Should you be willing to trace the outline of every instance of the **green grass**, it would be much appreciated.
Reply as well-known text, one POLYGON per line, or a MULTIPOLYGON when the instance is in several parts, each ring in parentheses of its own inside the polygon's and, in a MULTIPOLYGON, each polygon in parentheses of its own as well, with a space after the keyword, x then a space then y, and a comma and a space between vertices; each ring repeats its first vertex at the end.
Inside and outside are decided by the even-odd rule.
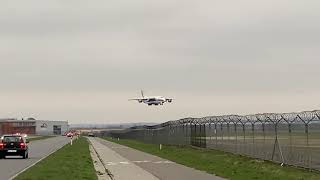
POLYGON ((215 150, 203 149, 196 148, 188 146, 179 146, 163 145, 161 152, 159 149, 159 145, 147 144, 137 141, 124 139, 119 141, 110 138, 106 138, 107 140, 124 145, 173 161, 187 166, 226 178, 236 180, 320 180, 320 172, 311 172, 307 170, 288 166, 281 167, 280 165, 268 161, 264 161, 242 156, 215 150))
POLYGON ((38 137, 30 138, 29 139, 30 143, 31 141, 42 140, 54 137, 56 136, 36 136, 38 137))
POLYGON ((15 178, 15 180, 52 180, 73 179, 82 180, 80 179, 92 180, 96 180, 97 178, 89 150, 89 145, 86 138, 82 137, 77 140, 75 140, 72 146, 68 144, 56 152, 52 154, 15 178))

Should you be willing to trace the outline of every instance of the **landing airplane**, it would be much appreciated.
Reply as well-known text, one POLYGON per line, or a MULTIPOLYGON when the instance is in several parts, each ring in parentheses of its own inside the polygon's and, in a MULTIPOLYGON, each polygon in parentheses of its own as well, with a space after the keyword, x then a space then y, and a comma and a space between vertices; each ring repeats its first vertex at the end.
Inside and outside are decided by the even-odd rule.
POLYGON ((157 105, 162 105, 167 102, 170 103, 171 103, 173 99, 171 98, 165 98, 162 96, 155 96, 145 97, 143 91, 141 91, 142 98, 138 98, 130 99, 128 100, 135 100, 139 102, 140 103, 144 103, 150 105, 148 106, 154 105, 159 106, 157 105))

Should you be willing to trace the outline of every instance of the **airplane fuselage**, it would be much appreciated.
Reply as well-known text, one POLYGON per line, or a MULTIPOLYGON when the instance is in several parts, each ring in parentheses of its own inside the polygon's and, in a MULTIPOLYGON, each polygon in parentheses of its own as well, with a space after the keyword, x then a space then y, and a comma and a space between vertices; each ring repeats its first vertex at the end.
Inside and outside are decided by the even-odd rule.
POLYGON ((173 99, 171 98, 166 98, 162 96, 144 96, 144 94, 142 90, 141 92, 142 98, 138 98, 130 99, 128 100, 135 100, 139 102, 140 103, 144 103, 150 106, 153 105, 162 105, 167 102, 170 103, 171 103, 173 99))
POLYGON ((167 100, 163 97, 159 96, 156 96, 152 97, 145 97, 145 99, 139 102, 143 103, 142 102, 149 105, 149 106, 154 105, 163 105, 166 101, 167 100))

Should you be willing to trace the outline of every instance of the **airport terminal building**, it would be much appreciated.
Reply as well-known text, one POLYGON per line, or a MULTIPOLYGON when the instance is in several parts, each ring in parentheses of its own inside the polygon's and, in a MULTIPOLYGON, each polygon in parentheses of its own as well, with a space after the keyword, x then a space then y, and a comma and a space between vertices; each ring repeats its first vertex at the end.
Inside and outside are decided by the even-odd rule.
POLYGON ((29 120, 5 119, 0 119, 0 135, 5 134, 23 133, 33 135, 61 135, 70 129, 69 128, 68 121, 59 121, 39 120, 33 120, 35 119, 29 120))

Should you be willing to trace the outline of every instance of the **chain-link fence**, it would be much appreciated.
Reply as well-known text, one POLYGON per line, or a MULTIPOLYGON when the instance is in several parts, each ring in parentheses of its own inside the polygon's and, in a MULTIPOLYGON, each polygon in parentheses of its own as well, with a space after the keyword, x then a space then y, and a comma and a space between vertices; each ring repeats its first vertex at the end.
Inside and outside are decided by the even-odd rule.
POLYGON ((253 157, 307 168, 320 170, 320 111, 305 111, 307 112, 275 114, 270 113, 241 116, 237 115, 215 116, 200 118, 187 118, 175 121, 171 121, 154 126, 149 126, 135 127, 122 131, 111 132, 111 136, 118 138, 135 139, 146 143, 184 145, 191 145, 206 148, 216 149, 220 150, 253 157))

